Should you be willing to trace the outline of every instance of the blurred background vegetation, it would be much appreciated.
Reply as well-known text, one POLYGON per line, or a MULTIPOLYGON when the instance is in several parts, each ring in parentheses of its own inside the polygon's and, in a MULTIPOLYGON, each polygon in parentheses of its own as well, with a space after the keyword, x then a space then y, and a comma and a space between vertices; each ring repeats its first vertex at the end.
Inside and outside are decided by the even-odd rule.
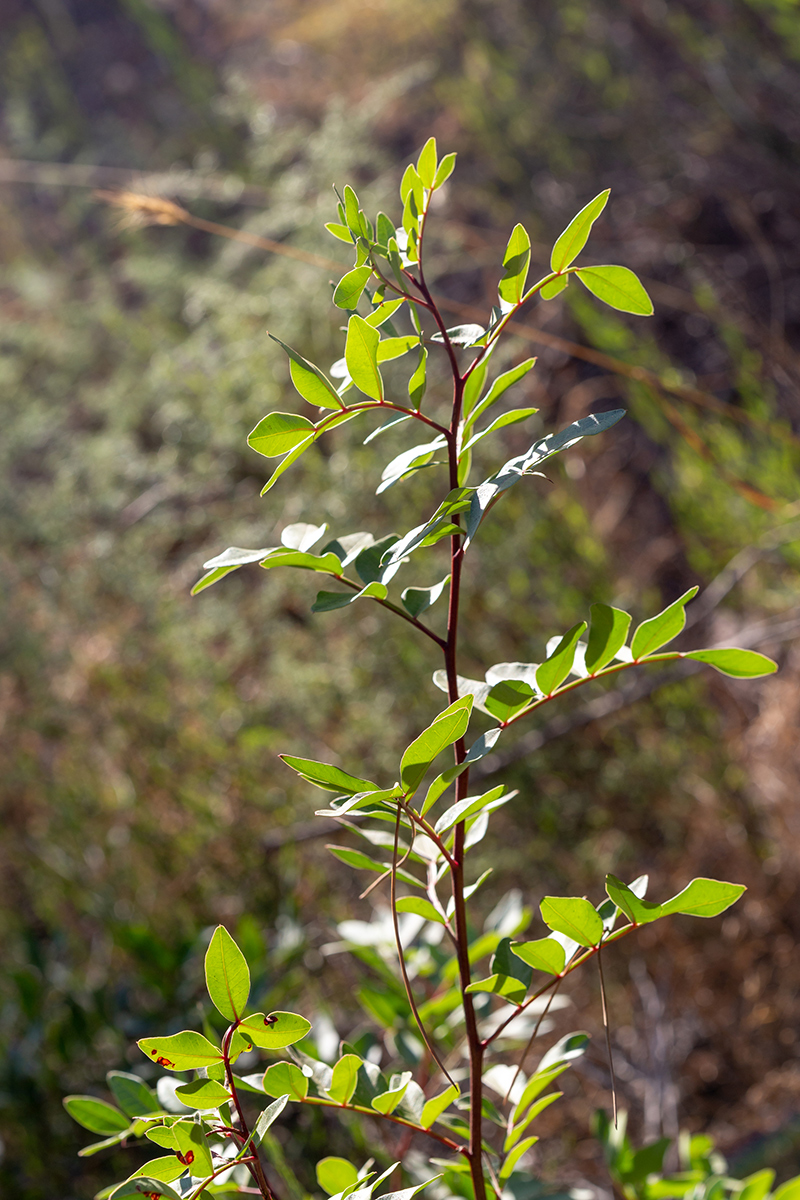
MULTIPOLYGON (((621 402, 631 418, 499 508, 470 567, 464 650, 472 674, 499 660, 539 659, 544 641, 603 597, 646 616, 696 582, 711 591, 684 643, 727 639, 775 654, 783 669, 770 680, 741 684, 708 673, 651 678, 638 706, 578 702, 491 762, 520 793, 482 845, 497 880, 486 909, 512 884, 529 904, 563 887, 599 897, 603 872, 650 873, 657 896, 701 873, 748 883, 747 897, 724 921, 649 928, 607 964, 621 1020, 613 1032, 622 1095, 638 1137, 707 1129, 742 1167, 800 1171, 800 1077, 798 928, 800 655, 797 648, 800 265, 800 10, 794 0, 6 0, 0 15, 0 403, 2 407, 0 705, 0 1061, 3 1194, 41 1200, 86 1197, 127 1169, 125 1155, 77 1160, 84 1138, 60 1107, 62 1093, 99 1089, 105 1069, 139 1065, 133 1039, 201 1018, 199 981, 209 927, 222 920, 243 940, 267 1006, 296 1004, 341 1035, 370 1024, 351 1001, 352 969, 322 952, 343 916, 369 916, 353 875, 332 861, 308 825, 316 800, 275 759, 284 748, 382 773, 440 700, 427 679, 438 661, 381 610, 312 617, 313 581, 248 568, 193 601, 187 596, 204 560, 228 545, 270 545, 289 521, 328 521, 334 532, 405 530, 407 504, 428 504, 424 479, 375 499, 376 458, 347 427, 263 502, 264 464, 245 446, 246 433, 267 410, 295 402, 267 327, 326 366, 342 353, 325 270, 181 226, 122 229, 92 188, 127 187, 173 198, 198 215, 347 262, 320 226, 332 216, 331 183, 356 182, 368 206, 394 211, 399 172, 431 132, 460 159, 439 218, 432 276, 456 317, 488 310, 509 226, 524 221, 540 259, 575 210, 607 185, 613 198, 589 248, 596 261, 621 261, 642 274, 657 304, 653 321, 616 317, 573 289, 529 314, 510 351, 541 356, 526 385, 547 429, 621 402)), ((567 1085, 569 1110, 556 1109, 536 1170, 550 1182, 609 1186, 588 1128, 591 1109, 607 1102, 607 1071, 599 1048, 567 1085)), ((287 1129, 284 1151, 296 1165, 298 1198, 314 1179, 308 1167, 337 1137, 324 1119, 304 1112, 287 1129)), ((599 1031, 599 999, 587 978, 557 1022, 599 1031)))

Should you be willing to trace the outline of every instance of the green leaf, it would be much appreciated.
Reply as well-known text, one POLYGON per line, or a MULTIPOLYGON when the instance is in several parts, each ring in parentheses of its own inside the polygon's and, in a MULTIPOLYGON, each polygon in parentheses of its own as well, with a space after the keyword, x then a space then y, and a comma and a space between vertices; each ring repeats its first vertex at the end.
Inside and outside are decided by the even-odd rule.
POLYGON ((421 211, 423 200, 423 183, 416 169, 413 165, 409 164, 406 168, 401 181, 400 190, 400 196, 403 203, 407 201, 409 194, 414 194, 416 201, 417 209, 421 211))
POLYGON ((275 1100, 265 1109, 261 1112, 253 1128, 252 1139, 256 1146, 260 1144, 271 1126, 284 1109, 290 1096, 286 1093, 275 1100))
MULTIPOLYGON (((446 330, 449 341, 454 345, 469 348, 481 344, 487 331, 481 326, 476 324, 463 324, 446 330)), ((432 335, 430 340, 437 343, 444 343, 444 337, 440 332, 432 335)))
POLYGON ((412 1080, 411 1072, 405 1072, 402 1074, 393 1076, 390 1082, 390 1089, 375 1096, 371 1102, 371 1106, 377 1111, 387 1115, 391 1114, 398 1106, 404 1097, 408 1084, 412 1080))
POLYGON ((596 603, 591 606, 591 622, 585 660, 586 669, 591 674, 597 672, 613 660, 626 641, 631 619, 630 614, 618 609, 602 603, 596 603))
POLYGON ((357 195, 350 185, 345 185, 343 194, 345 211, 345 219, 349 228, 359 236, 361 232, 359 218, 359 211, 360 207, 357 195))
POLYGON ((384 324, 405 302, 404 298, 400 298, 395 300, 385 301, 364 318, 367 324, 376 328, 384 324))
POLYGON ((447 180, 455 167, 456 157, 456 153, 449 153, 440 161, 435 177, 433 186, 434 190, 440 188, 447 180))
POLYGON ((529 1149, 539 1140, 537 1136, 532 1136, 525 1139, 519 1143, 512 1149, 505 1159, 499 1173, 498 1178, 500 1182, 503 1182, 510 1176, 518 1162, 529 1149))
POLYGON ((417 618, 431 607, 441 596, 451 577, 449 573, 440 582, 428 588, 419 588, 411 587, 404 590, 401 595, 401 600, 407 612, 413 617, 417 618))
POLYGON ((515 978, 527 988, 530 984, 532 979, 532 968, 511 951, 511 937, 503 937, 498 944, 492 959, 490 966, 492 972, 515 978))
POLYGON ((570 276, 566 275, 560 275, 541 287, 538 294, 544 300, 549 300, 553 299, 563 291, 568 285, 570 276))
POLYGON ((212 1002, 223 1017, 232 1022, 240 1020, 248 1000, 250 989, 250 975, 248 966, 243 954, 227 930, 220 924, 213 934, 205 957, 205 975, 208 993, 212 1002))
POLYGON ((336 409, 342 407, 342 403, 333 385, 319 368, 272 334, 270 334, 271 339, 281 346, 290 359, 290 376, 297 391, 308 403, 323 409, 336 409))
POLYGON ((381 477, 382 481, 375 494, 381 494, 412 472, 429 464, 437 449, 443 448, 446 444, 446 440, 441 434, 427 443, 415 445, 403 451, 390 461, 384 469, 381 477))
POLYGON ((461 1093, 456 1085, 451 1085, 442 1092, 425 1103, 419 1123, 424 1129, 428 1129, 435 1123, 438 1118, 452 1103, 461 1093))
POLYGON ((262 489, 260 495, 263 496, 275 485, 281 476, 313 443, 316 435, 312 434, 301 442, 288 454, 282 459, 262 489))
POLYGON ((377 352, 377 360, 379 364, 403 356, 416 346, 420 346, 420 340, 417 334, 412 334, 383 339, 379 342, 377 352))
POLYGON ((301 1015, 290 1012, 276 1011, 266 1016, 262 1013, 253 1014, 247 1017, 239 1027, 244 1036, 262 1049, 281 1049, 294 1044, 306 1036, 311 1028, 311 1023, 301 1015))
POLYGON ((250 447, 266 457, 277 457, 297 449, 313 436, 315 427, 308 419, 298 414, 274 412, 264 417, 250 433, 247 440, 250 447))
POLYGON ((178 1179, 186 1170, 186 1165, 180 1162, 174 1153, 150 1160, 130 1176, 131 1180, 145 1176, 163 1182, 171 1183, 178 1179))
POLYGON ((182 1071, 209 1066, 223 1060, 222 1052, 202 1035, 194 1031, 183 1031, 169 1036, 140 1039, 137 1044, 144 1054, 152 1061, 169 1070, 182 1071))
POLYGON ((419 408, 424 397, 426 389, 426 376, 427 350, 421 346, 418 364, 413 373, 409 381, 408 388, 408 392, 411 402, 415 408, 419 408))
POLYGON ((696 586, 691 588, 659 614, 641 624, 634 633, 631 645, 632 660, 637 661, 657 651, 663 646, 673 640, 684 628, 686 621, 685 606, 700 590, 696 586))
POLYGON ((775 1177, 775 1171, 768 1168, 754 1173, 742 1180, 744 1186, 738 1194, 738 1200, 765 1200, 771 1190, 775 1177))
POLYGON ((380 600, 385 600, 388 593, 386 585, 379 582, 374 582, 367 585, 356 593, 348 593, 320 591, 314 603, 311 607, 311 611, 317 613, 332 611, 346 606, 361 598, 374 598, 380 600))
POLYGON ((417 163, 417 172, 425 188, 433 190, 438 164, 437 157, 437 147, 435 137, 430 137, 425 144, 419 156, 417 163))
POLYGON ((161 1106, 153 1090, 145 1084, 139 1076, 129 1073, 111 1070, 106 1075, 107 1083, 119 1107, 130 1117, 146 1116, 161 1111, 161 1106))
POLYGON ((544 696, 549 696, 564 682, 572 669, 578 640, 587 627, 585 622, 580 622, 572 627, 561 639, 554 651, 545 662, 540 665, 536 672, 536 683, 544 696))
POLYGON ((76 1122, 91 1132, 106 1135, 111 1135, 125 1131, 130 1127, 130 1119, 118 1109, 105 1101, 90 1096, 70 1095, 63 1099, 64 1108, 76 1122))
POLYGON ((512 306, 519 304, 523 296, 530 262, 531 250, 530 236, 521 224, 517 224, 512 231, 503 258, 504 275, 498 286, 498 292, 501 300, 512 306))
POLYGON ((308 782, 325 790, 353 795, 357 793, 374 791, 378 790, 375 784, 353 776, 332 765, 284 754, 278 756, 292 769, 308 782))
POLYGON ((498 973, 494 973, 487 978, 473 982, 465 990, 470 993, 486 993, 498 995, 514 1004, 521 1004, 525 997, 528 988, 515 977, 498 973))
POLYGON ((266 1094, 277 1098, 286 1095, 295 1100, 303 1100, 308 1093, 309 1079, 293 1062, 279 1062, 268 1068, 264 1076, 263 1086, 266 1094))
POLYGON ((487 436, 508 426, 522 422, 538 412, 538 408, 522 408, 508 411, 496 417, 492 423, 484 429, 474 434, 462 447, 459 457, 466 453, 473 447, 487 436))
POLYGON ((110 1196, 115 1200, 123 1200, 123 1198, 145 1195, 153 1200, 181 1200, 180 1194, 171 1187, 169 1183, 146 1176, 137 1176, 122 1183, 110 1196))
POLYGON ((733 905, 746 890, 746 886, 704 878, 697 878, 692 881, 677 895, 661 906, 662 915, 681 914, 708 918, 717 916, 733 905))
POLYGON ((771 674, 778 670, 777 664, 769 658, 754 651, 735 648, 720 648, 685 652, 684 657, 711 665, 723 674, 736 678, 753 678, 771 674))
POLYGON ((421 783, 423 778, 434 759, 448 746, 459 740, 465 733, 468 726, 473 700, 471 695, 458 700, 442 712, 426 730, 406 749, 401 761, 401 783, 407 795, 413 794, 421 783))
POLYGON ((611 190, 607 188, 586 205, 572 220, 555 242, 551 256, 551 269, 555 272, 562 271, 571 264, 585 246, 593 224, 605 207, 611 190))
POLYGON ((640 925, 647 924, 657 919, 663 915, 663 905, 641 899, 626 885, 614 875, 608 874, 606 878, 606 890, 611 899, 633 924, 640 925))
POLYGON ((338 239, 351 244, 353 243, 353 239, 346 225, 342 225, 338 223, 331 222, 327 222, 324 226, 332 235, 338 239))
POLYGON ((260 562, 260 566, 265 569, 283 566, 289 566, 336 575, 341 575, 343 570, 341 561, 336 554, 329 552, 319 555, 315 555, 286 548, 279 548, 272 551, 260 562))
POLYGON ((493 405, 505 392, 509 388, 525 376, 537 362, 537 358, 533 357, 508 370, 496 378, 485 398, 470 412, 464 423, 464 436, 478 418, 493 405))
POLYGON ((436 834, 442 834, 460 822, 489 808, 494 809, 496 801, 502 797, 504 804, 515 796, 518 792, 512 791, 504 796, 504 785, 500 784, 483 795, 467 797, 455 803, 440 816, 435 825, 436 834))
POLYGON ((362 1063, 361 1058, 355 1054, 348 1053, 343 1055, 334 1066, 331 1083, 327 1090, 330 1097, 339 1104, 348 1104, 356 1089, 358 1078, 358 1073, 362 1063))
POLYGON ((531 967, 548 974, 559 975, 563 972, 566 962, 566 955, 563 945, 555 939, 550 937, 525 942, 512 942, 510 948, 513 953, 531 967))
POLYGON ((364 394, 373 399, 382 402, 384 398, 383 382, 378 366, 377 354, 380 337, 379 332, 356 313, 349 319, 345 350, 345 359, 349 373, 354 383, 364 394))
POLYGON ((348 310, 355 309, 366 285, 372 274, 372 268, 369 264, 355 268, 345 274, 339 282, 333 294, 333 302, 337 307, 348 310))
POLYGON ((182 1158, 185 1166, 189 1167, 193 1175, 210 1175, 213 1170, 211 1157, 203 1126, 193 1118, 182 1118, 170 1126, 152 1127, 145 1131, 145 1136, 150 1140, 166 1148, 175 1150, 182 1158))
POLYGON ((328 844, 324 847, 339 860, 345 864, 355 869, 364 869, 380 873, 386 869, 386 865, 377 861, 360 851, 345 846, 328 844))
POLYGON ((334 1195, 343 1191, 357 1182, 358 1178, 358 1171, 353 1165, 343 1158, 330 1156, 319 1161, 316 1167, 316 1179, 323 1191, 330 1195, 334 1195))
POLYGON ((560 1092, 553 1092, 541 1098, 531 1106, 519 1122, 515 1124, 511 1132, 507 1135, 504 1145, 504 1151, 508 1151, 518 1142, 525 1130, 538 1115, 564 1094, 560 1092))
POLYGON ((800 1175, 787 1181, 777 1188, 771 1200, 800 1200, 800 1175))
POLYGON ((550 928, 565 935, 584 947, 595 946, 601 941, 603 933, 603 923, 596 911, 587 899, 576 897, 556 897, 548 896, 541 901, 540 910, 543 919, 550 928))
POLYGON ((231 1094, 221 1083, 208 1079, 198 1079, 190 1083, 180 1086, 175 1089, 176 1096, 189 1108, 200 1110, 215 1109, 231 1100, 231 1094))
POLYGON ((603 302, 618 310, 639 315, 652 315, 654 310, 652 301, 636 275, 626 267, 614 265, 604 265, 595 267, 579 268, 575 272, 587 289, 603 302))
POLYGON ((401 913, 412 913, 430 921, 445 925, 445 918, 438 911, 429 900, 419 897, 408 896, 399 898, 396 903, 396 910, 401 913))
POLYGON ((529 705, 534 695, 534 689, 528 684, 523 681, 511 680, 503 680, 492 686, 483 702, 484 709, 503 723, 513 716, 522 711, 529 705))

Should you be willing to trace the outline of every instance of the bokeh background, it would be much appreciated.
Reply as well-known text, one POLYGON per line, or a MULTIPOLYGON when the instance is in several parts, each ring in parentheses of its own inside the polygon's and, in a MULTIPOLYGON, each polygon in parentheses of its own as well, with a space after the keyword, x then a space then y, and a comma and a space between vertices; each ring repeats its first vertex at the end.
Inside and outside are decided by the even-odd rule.
MULTIPOLYGON (((785 1177, 800 1170, 798 887, 800 466, 800 8, 792 0, 8 0, 0 8, 0 456, 0 809, 0 1109, 2 1194, 36 1200, 83 1199, 127 1170, 125 1154, 77 1160, 86 1138, 60 1108, 63 1092, 101 1091, 104 1070, 138 1064, 134 1038, 202 1018, 201 965, 210 926, 223 920, 247 949, 265 1005, 299 1007, 342 1035, 370 1023, 352 1000, 353 967, 323 953, 342 917, 370 915, 355 876, 329 858, 310 820, 316 800, 275 758, 285 748, 383 773, 439 702, 428 678, 437 661, 379 610, 312 617, 313 580, 246 569, 192 601, 188 594, 204 560, 227 545, 270 545, 286 522, 327 520, 334 530, 406 528, 430 498, 424 479, 376 499, 376 456, 347 427, 264 501, 265 464, 245 446, 246 433, 269 409, 293 404, 285 366, 266 328, 326 366, 342 353, 325 270, 183 226, 124 229, 92 189, 129 188, 177 200, 195 215, 348 262, 321 225, 333 215, 332 183, 356 182, 362 199, 393 212, 401 169, 431 133, 460 159, 439 214, 431 277, 456 314, 487 311, 509 227, 523 220, 540 264, 568 218, 604 186, 613 197, 586 253, 638 270, 657 303, 652 321, 612 314, 575 289, 529 313, 509 354, 540 357, 525 386, 546 428, 622 403, 630 418, 498 508, 468 574, 464 651, 473 675, 497 660, 539 659, 544 642, 603 597, 646 617, 696 582, 704 591, 683 646, 725 639, 775 655, 782 670, 769 680, 742 684, 708 673, 650 676, 617 707, 599 692, 530 731, 490 764, 519 792, 480 849, 497 872, 486 910, 512 885, 531 906, 549 891, 601 895, 603 873, 650 873, 652 894, 670 895, 697 873, 746 882, 747 896, 724 920, 652 926, 608 960, 617 1074, 636 1138, 708 1130, 740 1171, 771 1164, 785 1177)), ((568 1106, 555 1109, 536 1167, 546 1184, 609 1187, 588 1118, 609 1096, 596 985, 586 977, 557 1027, 592 1029, 598 1046, 566 1085, 568 1106)), ((302 1112, 284 1134, 299 1199, 337 1136, 322 1118, 302 1112)))

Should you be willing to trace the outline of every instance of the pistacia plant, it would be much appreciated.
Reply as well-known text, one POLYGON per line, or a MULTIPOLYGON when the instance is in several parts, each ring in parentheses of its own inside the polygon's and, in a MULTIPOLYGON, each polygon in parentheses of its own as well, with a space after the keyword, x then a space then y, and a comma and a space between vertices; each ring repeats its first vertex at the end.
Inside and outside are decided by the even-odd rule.
MULTIPOLYGON (((147 1063, 181 1077, 178 1087, 161 1078, 155 1093, 140 1076, 112 1071, 107 1080, 117 1106, 92 1097, 68 1097, 66 1108, 81 1124, 105 1138, 82 1153, 143 1137, 162 1153, 103 1196, 196 1197, 240 1192, 278 1200, 283 1190, 280 1161, 270 1159, 271 1125, 289 1104, 319 1106, 381 1122, 397 1135, 397 1155, 411 1185, 390 1197, 407 1200, 428 1183, 436 1200, 451 1196, 482 1200, 525 1177, 537 1117, 562 1094, 551 1087, 585 1049, 587 1034, 569 1033, 530 1066, 529 1055, 546 1013, 561 1005, 560 984, 617 940, 673 913, 715 918, 745 890, 733 883, 698 878, 663 903, 645 898, 646 877, 629 884, 608 875, 605 898, 546 896, 539 907, 544 929, 525 938, 533 914, 510 894, 479 928, 474 898, 486 876, 472 878, 468 853, 485 835, 490 816, 514 797, 502 784, 476 795, 469 787, 469 770, 513 728, 575 690, 646 664, 690 658, 737 678, 768 674, 776 665, 758 653, 734 648, 680 651, 666 648, 683 630, 692 589, 630 633, 631 615, 604 603, 593 604, 589 618, 549 641, 543 662, 493 664, 479 681, 458 671, 462 569, 495 505, 561 451, 610 430, 625 414, 620 410, 591 415, 541 437, 476 483, 471 476, 506 428, 533 418, 535 408, 507 406, 510 391, 535 367, 531 358, 492 377, 493 356, 513 317, 535 297, 552 300, 574 279, 611 307, 644 316, 653 308, 637 276, 623 266, 574 265, 609 197, 606 190, 584 207, 553 245, 549 272, 528 287, 531 243, 522 224, 513 229, 504 255, 497 300, 486 325, 447 326, 423 269, 431 201, 453 171, 455 155, 439 159, 433 138, 401 178, 402 220, 368 219, 353 188, 345 186, 330 233, 355 249, 355 263, 335 287, 333 303, 348 316, 344 357, 327 373, 281 342, 295 389, 314 413, 271 412, 247 438, 254 452, 279 461, 263 490, 266 494, 311 446, 343 423, 379 417, 367 440, 403 422, 423 435, 381 469, 377 493, 418 477, 441 479, 441 501, 403 533, 328 531, 325 525, 293 524, 282 530, 281 545, 250 550, 233 547, 208 562, 196 594, 247 563, 326 575, 335 587, 318 593, 311 609, 320 614, 370 601, 402 619, 432 645, 435 684, 447 695, 447 703, 402 753, 394 779, 368 780, 357 769, 283 753, 282 761, 308 783, 333 795, 320 815, 338 820, 364 847, 332 846, 336 858, 358 871, 373 872, 387 899, 371 923, 344 922, 340 933, 369 974, 358 996, 384 1034, 342 1046, 337 1062, 326 1064, 314 1053, 307 1019, 289 1012, 248 1014, 249 972, 243 955, 223 928, 216 929, 205 960, 209 997, 229 1026, 220 1043, 210 1027, 140 1041, 147 1063), (381 366, 406 355, 412 362, 406 395, 387 394, 381 366), (451 380, 449 395, 425 392, 429 355, 440 355, 451 380), (276 1059, 264 1070, 239 1076, 236 1058, 255 1047, 276 1059), (475 709, 492 719, 488 730, 469 736, 475 709), (410 1151, 412 1139, 436 1152, 430 1166, 410 1151)), ((368 1164, 327 1157, 316 1166, 320 1188, 338 1199, 369 1200, 399 1164, 376 1175, 368 1164)))

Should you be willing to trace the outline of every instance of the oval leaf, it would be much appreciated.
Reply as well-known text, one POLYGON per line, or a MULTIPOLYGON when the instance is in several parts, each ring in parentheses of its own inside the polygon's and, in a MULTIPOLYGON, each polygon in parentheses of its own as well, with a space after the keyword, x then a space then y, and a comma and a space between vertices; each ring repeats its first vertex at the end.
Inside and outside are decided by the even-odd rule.
POLYGON ((683 630, 686 622, 685 606, 700 590, 696 586, 691 588, 663 611, 640 625, 635 632, 631 644, 631 653, 635 661, 655 652, 672 640, 683 630))
MULTIPOLYGON (((290 359, 290 376, 297 391, 308 403, 321 408, 333 409, 342 407, 342 403, 334 387, 321 370, 270 333, 271 338, 279 344, 290 359)), ((350 240, 348 235, 345 240, 350 240)))
POLYGON ((279 1062, 269 1067, 264 1076, 263 1087, 266 1094, 277 1098, 286 1095, 295 1100, 303 1100, 307 1094, 309 1083, 308 1077, 292 1062, 279 1062))
POLYGON ((275 412, 264 417, 250 433, 247 440, 250 447, 265 457, 278 457, 297 449, 314 434, 314 425, 306 418, 298 414, 275 412))
POLYGON ((684 890, 661 906, 662 915, 681 914, 702 917, 714 917, 725 911, 737 901, 746 890, 745 886, 701 877, 690 882, 684 890))
POLYGON ((550 928, 567 936, 584 947, 595 946, 601 941, 603 933, 603 923, 597 912, 587 899, 576 897, 545 897, 541 903, 540 910, 543 919, 550 928))
POLYGON ((536 682, 543 695, 548 696, 554 692, 564 681, 570 673, 573 663, 578 640, 586 628, 586 622, 580 622, 567 631, 560 640, 553 653, 536 671, 536 682))
POLYGON ((91 1096, 71 1095, 64 1098, 63 1103, 65 1109, 75 1121, 91 1132, 104 1135, 110 1135, 123 1132, 129 1128, 131 1123, 128 1117, 115 1107, 100 1099, 91 1096))
POLYGON ((683 656, 710 665, 722 673, 735 678, 753 678, 771 674, 778 670, 777 663, 766 656, 754 651, 736 648, 721 648, 693 651, 687 653, 683 656))
POLYGON ((588 642, 585 658, 586 669, 591 674, 597 672, 613 660, 626 641, 631 619, 630 614, 605 604, 597 603, 591 606, 591 619, 588 642))
POLYGON ((175 1094, 186 1107, 198 1110, 215 1109, 231 1100, 231 1096, 227 1089, 219 1082, 209 1079, 198 1079, 188 1084, 182 1085, 176 1088, 175 1094))
POLYGON ((380 339, 378 331, 357 314, 349 319, 345 349, 345 359, 350 376, 356 386, 367 396, 381 402, 384 397, 383 381, 378 366, 377 352, 380 339))
POLYGON ((333 1067, 331 1083, 327 1090, 331 1098, 338 1103, 347 1104, 354 1094, 357 1084, 359 1071, 362 1061, 357 1054, 344 1054, 333 1067))
POLYGON ((548 937, 528 942, 512 942, 510 948, 513 953, 532 968, 557 976, 563 972, 566 962, 566 955, 563 945, 553 938, 548 937))
POLYGON ((333 301, 336 306, 345 309, 351 310, 355 308, 372 273, 372 266, 366 265, 354 269, 343 276, 336 288, 333 295, 333 301))
POLYGON ((261 1013, 250 1015, 241 1023, 240 1031, 257 1046, 267 1049, 280 1049, 296 1043, 306 1036, 312 1024, 303 1016, 290 1012, 277 1011, 266 1016, 261 1013))
POLYGON ((170 1036, 140 1039, 137 1044, 144 1054, 152 1061, 170 1070, 181 1071, 203 1067, 208 1067, 223 1060, 222 1052, 202 1035, 193 1031, 183 1031, 170 1036))
POLYGON ((154 1092, 144 1082, 139 1076, 130 1073, 118 1071, 109 1071, 106 1076, 109 1087, 120 1108, 130 1117, 145 1116, 160 1111, 161 1106, 154 1092))
POLYGON ((654 309, 652 301, 636 275, 626 267, 614 265, 604 265, 590 268, 577 268, 576 273, 588 290, 608 305, 618 310, 639 315, 652 315, 654 309))
POLYGON ((218 926, 213 935, 205 957, 205 978, 210 999, 221 1015, 230 1021, 238 1021, 246 1006, 250 990, 250 973, 244 956, 227 930, 222 926, 218 926))
POLYGON ((316 1169, 316 1178, 321 1188, 329 1195, 334 1195, 355 1184, 358 1179, 358 1171, 353 1165, 343 1158, 330 1156, 318 1162, 316 1169))

